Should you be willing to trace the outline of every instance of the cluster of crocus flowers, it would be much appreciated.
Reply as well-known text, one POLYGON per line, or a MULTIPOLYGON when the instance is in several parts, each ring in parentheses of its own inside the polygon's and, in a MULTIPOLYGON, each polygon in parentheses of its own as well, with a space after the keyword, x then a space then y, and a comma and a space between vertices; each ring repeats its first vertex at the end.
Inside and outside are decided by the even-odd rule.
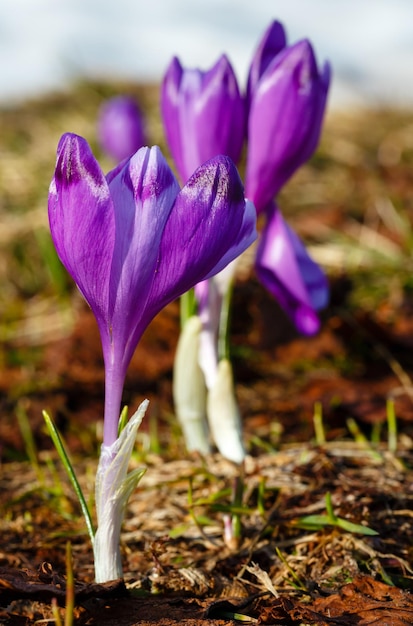
MULTIPOLYGON (((241 93, 232 66, 224 54, 209 71, 183 69, 176 57, 172 61, 163 80, 161 106, 167 143, 183 182, 201 160, 220 153, 230 154, 236 162, 240 157, 243 145, 247 140, 245 182, 246 196, 266 219, 257 250, 255 266, 258 278, 279 303, 301 333, 312 335, 319 329, 318 311, 327 305, 328 285, 323 271, 310 257, 300 239, 286 222, 276 202, 277 193, 294 173, 314 153, 319 140, 330 81, 330 69, 327 62, 320 71, 311 45, 306 39, 288 47, 284 27, 275 20, 264 33, 251 62, 245 96, 241 93)), ((224 288, 214 285, 215 278, 204 288, 198 302, 198 314, 203 323, 196 332, 196 324, 190 327, 193 336, 192 347, 196 342, 200 350, 198 361, 204 374, 209 392, 214 387, 208 383, 217 351, 211 345, 218 337, 216 309, 220 307, 231 280, 226 280, 224 288)), ((228 415, 228 420, 233 423, 232 446, 224 427, 225 412, 222 406, 216 408, 220 413, 221 427, 214 438, 219 449, 232 460, 242 461, 243 453, 239 423, 233 415, 228 415)), ((205 451, 208 445, 191 441, 189 446, 205 451)), ((178 397, 177 409, 178 417, 183 403, 178 397)), ((206 407, 204 411, 210 423, 213 418, 206 407)), ((191 343, 184 336, 186 348, 191 343)), ((219 356, 214 368, 218 372, 219 356)))
POLYGON ((148 324, 162 308, 197 284, 219 272, 249 246, 256 237, 254 205, 245 201, 242 184, 235 166, 230 158, 223 156, 213 158, 195 170, 182 189, 159 149, 143 147, 105 176, 85 139, 73 134, 64 134, 58 146, 56 167, 49 194, 49 221, 53 241, 59 257, 93 311, 99 327, 105 366, 104 436, 96 480, 96 503, 98 527, 94 541, 96 581, 101 582, 121 577, 120 526, 126 502, 142 471, 126 474, 135 434, 146 408, 145 402, 118 436, 118 429, 123 387, 127 369, 137 344, 148 324))
POLYGON ((128 158, 146 143, 145 134, 144 119, 138 103, 133 97, 126 95, 120 95, 105 100, 100 107, 98 114, 97 125, 97 135, 99 143, 103 151, 115 162, 119 162, 126 158, 128 158))

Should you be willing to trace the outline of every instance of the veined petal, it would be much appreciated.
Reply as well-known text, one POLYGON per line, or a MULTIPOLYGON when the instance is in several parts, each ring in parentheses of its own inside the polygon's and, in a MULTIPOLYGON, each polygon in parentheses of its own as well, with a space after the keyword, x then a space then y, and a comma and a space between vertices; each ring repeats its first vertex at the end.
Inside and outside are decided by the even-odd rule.
POLYGON ((223 274, 217 280, 220 285, 220 289, 223 294, 225 285, 228 287, 235 271, 235 265, 228 266, 240 256, 257 238, 256 225, 257 212, 255 206, 250 200, 246 199, 245 204, 245 209, 242 224, 239 233, 239 238, 235 248, 229 248, 226 254, 223 255, 207 276, 207 279, 218 274, 223 274), (252 232, 252 225, 255 226, 252 232), (228 271, 224 272, 228 267, 228 271))
POLYGON ((262 233, 257 252, 256 263, 256 270, 258 278, 269 292, 273 295, 301 333, 311 335, 319 330, 320 323, 316 312, 325 306, 328 301, 328 283, 325 275, 319 266, 311 259, 299 238, 285 222, 280 211, 276 209, 270 216, 262 233))
POLYGON ((240 254, 256 239, 256 213, 244 199, 242 183, 235 167, 230 158, 221 156, 201 165, 178 195, 165 227, 161 242, 159 258, 146 313, 150 320, 165 305, 187 291, 197 283, 219 271, 240 254))
POLYGON ((239 160, 244 140, 245 117, 244 102, 239 89, 235 73, 226 55, 222 55, 210 71, 204 74, 203 91, 200 100, 197 105, 197 141, 199 145, 199 151, 200 159, 190 173, 192 174, 198 166, 215 156, 222 154, 229 156, 236 164, 239 160))
POLYGON ((50 186, 48 207, 51 235, 59 257, 92 309, 101 327, 107 326, 109 311, 109 289, 110 275, 115 239, 115 220, 113 204, 105 177, 93 155, 87 142, 82 138, 73 134, 64 134, 59 143, 55 173, 50 186))
POLYGON ((173 59, 164 77, 161 94, 161 109, 167 142, 181 178, 184 183, 202 163, 220 154, 229 155, 235 162, 239 159, 244 139, 245 118, 243 98, 240 93, 234 71, 226 56, 222 55, 214 66, 206 72, 196 69, 184 69, 177 58, 173 59))
POLYGON ((115 208, 115 227, 116 232, 115 247, 110 286, 111 300, 111 320, 114 343, 117 342, 122 353, 122 360, 127 365, 146 324, 142 321, 142 316, 157 267, 160 245, 163 232, 179 190, 178 182, 158 147, 140 149, 111 180, 109 185, 115 208))

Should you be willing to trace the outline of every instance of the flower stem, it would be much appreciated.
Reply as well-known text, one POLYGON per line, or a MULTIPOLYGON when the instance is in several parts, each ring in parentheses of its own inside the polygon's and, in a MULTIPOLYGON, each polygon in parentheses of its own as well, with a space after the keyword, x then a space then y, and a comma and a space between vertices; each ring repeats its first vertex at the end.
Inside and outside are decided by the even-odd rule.
POLYGON ((180 297, 180 317, 181 329, 183 328, 187 320, 196 313, 197 308, 194 289, 190 289, 180 297))
POLYGON ((94 543, 95 575, 96 582, 101 583, 122 578, 122 567, 120 547, 120 532, 126 505, 131 494, 145 471, 145 468, 137 468, 128 473, 128 468, 135 442, 137 432, 149 402, 145 400, 124 427, 119 436, 110 446, 102 445, 96 477, 95 492, 95 497, 98 526, 94 543))
POLYGON ((220 315, 218 341, 218 360, 227 359, 229 360, 229 324, 231 307, 233 290, 233 281, 231 281, 223 297, 220 315))

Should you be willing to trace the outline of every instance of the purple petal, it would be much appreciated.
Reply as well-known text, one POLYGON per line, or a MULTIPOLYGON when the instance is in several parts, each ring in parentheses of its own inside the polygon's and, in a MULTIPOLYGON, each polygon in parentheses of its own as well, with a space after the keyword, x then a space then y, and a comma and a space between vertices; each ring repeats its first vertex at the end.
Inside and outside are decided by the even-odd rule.
POLYGON ((313 51, 309 42, 305 40, 283 50, 270 64, 258 84, 251 103, 248 125, 248 149, 246 173, 246 194, 255 204, 258 212, 262 211, 272 200, 300 165, 309 159, 316 148, 320 135, 330 78, 330 70, 327 63, 319 74, 313 51))
POLYGON ((156 266, 160 242, 163 230, 179 189, 179 185, 159 149, 142 148, 122 167, 115 168, 108 176, 109 186, 115 209, 115 223, 116 235, 110 283, 110 342, 102 341, 105 358, 105 410, 104 440, 107 445, 116 439, 123 385, 128 365, 138 342, 147 325, 144 319, 145 308, 153 277, 156 273, 156 266))
POLYGON ((158 255, 163 232, 179 190, 179 185, 158 147, 142 148, 130 159, 122 170, 112 179, 109 185, 115 208, 115 221, 116 238, 110 286, 111 299, 110 304, 113 335, 121 350, 120 358, 127 366, 139 339, 146 326, 142 319, 153 278, 157 271, 158 255))
POLYGON ((48 207, 50 228, 53 241, 60 259, 86 299, 102 327, 107 326, 109 314, 109 281, 115 238, 115 220, 113 204, 106 180, 86 141, 75 134, 65 134, 59 142, 55 173, 50 186, 48 207))
POLYGON ((242 184, 235 166, 229 158, 220 156, 202 165, 189 180, 178 196, 165 227, 161 243, 157 268, 148 302, 148 308, 145 314, 149 320, 164 306, 190 289, 197 283, 216 273, 245 250, 256 238, 256 214, 251 204, 245 202, 242 184))
POLYGON ((186 169, 184 163, 184 137, 181 131, 179 123, 180 91, 180 86, 183 73, 183 69, 177 57, 173 57, 164 77, 161 88, 161 112, 166 139, 180 177, 184 178, 186 169))
POLYGON ((103 103, 99 112, 98 121, 98 136, 101 147, 111 158, 118 162, 129 157, 145 144, 145 136, 142 115, 137 103, 133 98, 126 96, 119 96, 110 99, 103 103))
POLYGON ((166 137, 173 158, 182 181, 186 181, 201 164, 217 155, 222 154, 230 156, 235 162, 239 160, 243 144, 245 123, 244 104, 232 66, 224 54, 209 71, 203 72, 197 69, 183 69, 177 57, 172 60, 163 80, 161 95, 161 108, 166 137))
POLYGON ((273 21, 265 32, 253 56, 249 71, 247 86, 247 110, 249 110, 250 102, 260 80, 265 71, 274 58, 286 47, 287 43, 285 31, 283 25, 277 21, 273 21))
POLYGON ((280 211, 276 209, 269 216, 259 242, 256 259, 256 268, 257 276, 264 286, 275 298, 291 319, 299 332, 308 335, 316 333, 319 329, 320 323, 316 312, 326 306, 328 302, 328 285, 326 277, 322 270, 310 257, 301 241, 284 220, 280 211))

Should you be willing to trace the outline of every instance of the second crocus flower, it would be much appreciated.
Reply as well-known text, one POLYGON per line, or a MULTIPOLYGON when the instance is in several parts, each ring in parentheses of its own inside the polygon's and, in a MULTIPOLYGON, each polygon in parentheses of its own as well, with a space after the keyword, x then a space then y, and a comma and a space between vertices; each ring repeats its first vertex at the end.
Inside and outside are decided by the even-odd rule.
POLYGON ((270 59, 275 43, 283 39, 275 22, 264 35, 251 64, 249 86, 248 141, 246 172, 246 194, 254 203, 258 212, 265 215, 266 223, 260 237, 255 266, 258 278, 279 303, 293 322, 299 332, 310 336, 319 330, 320 324, 318 312, 328 304, 328 282, 323 270, 310 258, 301 240, 286 223, 275 200, 281 189, 301 165, 311 157, 319 142, 330 81, 330 67, 327 62, 319 71, 311 44, 305 39, 278 52, 270 59))
POLYGON ((263 72, 252 88, 248 119, 248 145, 245 181, 247 197, 254 202, 258 212, 263 211, 299 167, 311 157, 319 142, 330 80, 330 67, 327 62, 319 72, 311 44, 306 39, 286 48, 274 56, 273 60, 264 67, 263 72))
POLYGON ((226 56, 222 55, 211 69, 207 71, 183 68, 177 58, 173 58, 165 74, 161 91, 161 108, 167 142, 182 182, 186 181, 196 168, 209 159, 219 154, 226 154, 237 164, 240 157, 244 139, 245 116, 243 99, 240 93, 234 71, 226 56))
MULTIPOLYGON (((239 462, 244 458, 244 452, 240 430, 240 418, 236 406, 231 376, 227 375, 228 367, 219 366, 220 356, 217 349, 217 338, 221 304, 232 278, 225 272, 226 280, 222 289, 217 290, 215 278, 196 286, 195 293, 198 304, 198 322, 192 319, 185 323, 180 337, 174 369, 174 398, 177 415, 183 429, 188 449, 195 449, 205 452, 209 449, 206 418, 216 445, 229 459, 239 462), (233 445, 224 430, 213 426, 220 420, 224 423, 237 423, 233 445), (186 360, 193 360, 197 351, 200 369, 193 367, 189 370, 184 364, 186 360), (197 389, 196 393, 187 394, 188 385, 197 389), (200 405, 199 397, 205 397, 204 407, 200 405), (226 393, 216 392, 225 385, 226 393), (231 403, 225 402, 228 395, 232 398, 231 403), (208 392, 200 388, 206 385, 208 392)), ((211 69, 207 71, 182 67, 178 59, 173 57, 164 77, 161 93, 161 108, 167 142, 180 177, 183 182, 206 160, 220 154, 228 155, 235 163, 240 159, 245 135, 245 118, 244 101, 239 89, 234 71, 226 56, 222 55, 211 69)))

